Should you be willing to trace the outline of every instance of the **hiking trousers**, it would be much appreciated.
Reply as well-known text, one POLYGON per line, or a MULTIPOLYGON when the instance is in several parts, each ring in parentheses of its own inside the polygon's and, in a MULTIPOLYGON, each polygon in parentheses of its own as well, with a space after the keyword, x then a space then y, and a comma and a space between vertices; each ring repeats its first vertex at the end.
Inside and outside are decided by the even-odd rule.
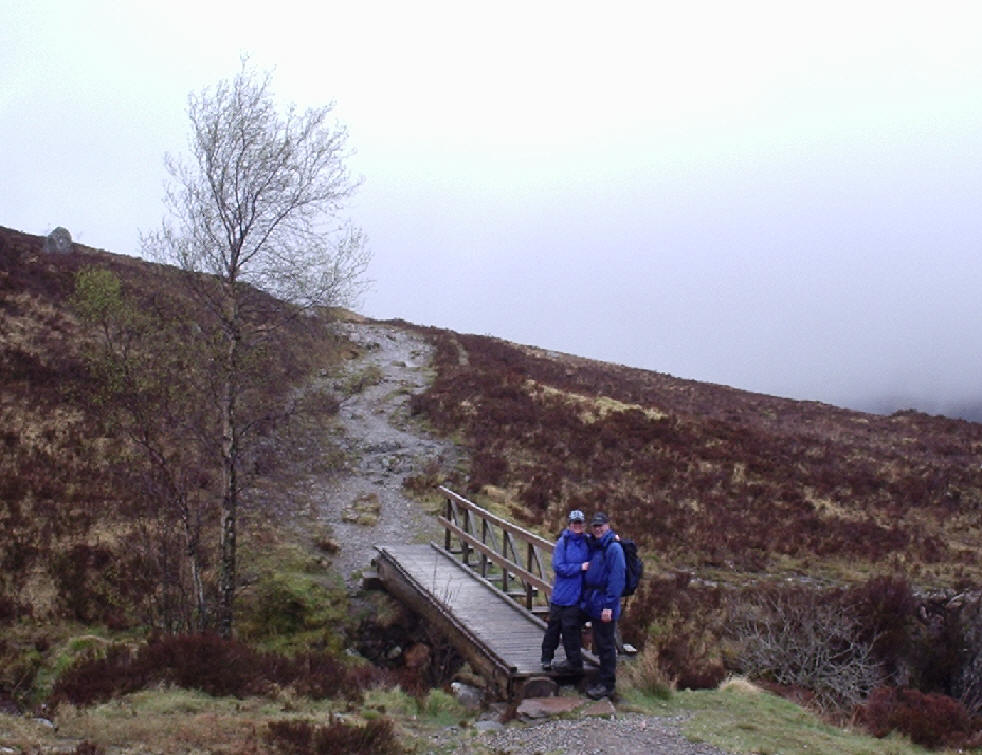
POLYGON ((600 664, 597 680, 611 693, 614 691, 616 683, 616 667, 617 659, 616 636, 617 621, 603 622, 598 619, 592 619, 594 649, 600 664))
POLYGON ((583 668, 581 644, 582 616, 578 605, 566 606, 551 604, 546 630, 543 637, 541 657, 543 661, 551 661, 561 639, 567 659, 570 665, 576 668, 583 668))

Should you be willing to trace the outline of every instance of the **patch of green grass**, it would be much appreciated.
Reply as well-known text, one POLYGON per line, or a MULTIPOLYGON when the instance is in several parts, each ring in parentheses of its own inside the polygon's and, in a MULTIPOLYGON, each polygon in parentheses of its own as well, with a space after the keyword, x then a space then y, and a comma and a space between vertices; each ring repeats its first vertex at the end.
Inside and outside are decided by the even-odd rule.
POLYGON ((733 753, 755 755, 813 755, 817 753, 836 753, 840 755, 923 755, 930 752, 895 734, 882 739, 874 738, 859 731, 834 726, 823 721, 816 715, 792 702, 748 685, 725 686, 716 690, 675 692, 666 700, 632 690, 626 690, 624 703, 628 708, 656 715, 688 714, 688 719, 681 726, 683 733, 693 742, 709 744, 733 753))
POLYGON ((439 689, 432 689, 420 703, 419 708, 420 715, 428 719, 433 725, 442 726, 452 726, 469 716, 467 712, 453 696, 439 689))
POLYGON ((255 568, 253 582, 240 594, 237 606, 237 633, 244 641, 257 643, 266 649, 285 652, 315 648, 341 652, 343 642, 343 633, 349 619, 347 592, 341 579, 336 573, 326 571, 311 558, 297 549, 281 548, 267 554, 255 568))
POLYGON ((385 687, 377 687, 365 691, 363 697, 363 707, 367 710, 373 710, 381 714, 400 717, 413 717, 420 711, 416 698, 404 692, 400 687, 389 688, 385 687))

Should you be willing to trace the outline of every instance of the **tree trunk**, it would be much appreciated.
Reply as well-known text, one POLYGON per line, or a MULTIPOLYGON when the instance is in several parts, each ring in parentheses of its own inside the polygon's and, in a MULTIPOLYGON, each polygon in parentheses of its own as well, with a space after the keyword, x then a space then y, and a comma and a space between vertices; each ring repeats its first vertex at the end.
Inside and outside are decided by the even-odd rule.
POLYGON ((219 630, 222 638, 232 639, 234 601, 237 582, 237 512, 239 492, 238 483, 238 433, 236 412, 238 395, 238 339, 234 333, 229 338, 228 362, 223 403, 222 436, 223 495, 221 517, 221 541, 219 630))

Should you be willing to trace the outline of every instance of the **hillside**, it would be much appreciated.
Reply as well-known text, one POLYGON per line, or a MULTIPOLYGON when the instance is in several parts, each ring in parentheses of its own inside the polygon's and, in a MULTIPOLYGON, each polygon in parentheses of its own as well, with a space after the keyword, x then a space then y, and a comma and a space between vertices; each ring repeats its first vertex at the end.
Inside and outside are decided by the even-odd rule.
POLYGON ((525 523, 554 530, 568 508, 605 508, 622 530, 635 534, 666 567, 754 574, 779 572, 849 581, 898 570, 928 588, 978 583, 982 481, 982 424, 906 411, 887 416, 860 413, 826 405, 767 396, 508 343, 494 338, 430 330, 438 349, 438 377, 430 390, 414 402, 415 409, 445 433, 463 433, 474 452, 468 491, 500 496, 525 523))
MULTIPOLYGON (((906 411, 887 416, 861 413, 822 404, 773 397, 471 335, 394 322, 387 325, 425 335, 436 347, 436 380, 428 391, 413 400, 413 412, 443 434, 461 437, 473 456, 466 480, 467 493, 499 500, 528 525, 552 532, 568 508, 606 508, 621 529, 637 534, 666 567, 756 573, 784 571, 849 580, 899 569, 926 588, 978 583, 982 490, 982 424, 906 411)), ((33 490, 33 500, 63 498, 62 484, 80 498, 105 498, 62 480, 68 468, 98 462, 81 452, 69 463, 57 457, 91 421, 80 347, 89 338, 68 305, 75 272, 86 265, 107 265, 128 280, 135 296, 181 308, 171 270, 80 246, 70 255, 42 254, 43 239, 0 228, 0 290, 4 317, 0 355, 4 372, 2 415, 7 450, 4 483, 10 489, 33 490)), ((319 334, 297 326, 288 367, 296 378, 307 368, 299 357, 319 334)), ((90 473, 93 485, 104 473, 90 473)))
MULTIPOLYGON (((982 580, 978 555, 982 537, 982 424, 907 411, 884 416, 768 396, 472 335, 398 322, 338 321, 335 312, 294 319, 273 345, 275 369, 254 399, 256 407, 285 409, 258 415, 242 541, 246 559, 240 637, 268 645, 340 650, 366 631, 351 604, 364 554, 375 537, 422 537, 428 532, 433 486, 443 482, 551 539, 571 508, 607 511, 617 530, 637 540, 647 561, 647 576, 623 623, 624 636, 645 649, 655 673, 680 686, 714 686, 725 673, 749 670, 733 630, 742 609, 779 584, 807 590, 794 605, 851 607, 889 680, 957 696, 974 708, 982 708, 982 689, 973 670, 982 660, 982 639, 968 629, 948 598, 975 590, 982 580), (926 610, 938 612, 930 627, 917 622, 926 610)), ((179 271, 75 244, 69 254, 45 251, 44 239, 0 227, 0 442, 0 527, 0 625, 5 626, 0 702, 38 684, 53 645, 75 630, 52 629, 58 622, 128 633, 191 628, 180 555, 187 545, 173 511, 153 504, 163 482, 149 471, 139 438, 125 434, 91 367, 100 334, 71 305, 76 275, 91 266, 112 270, 127 296, 186 336, 187 315, 204 317, 178 286, 179 271)), ((156 386, 150 430, 163 434, 160 447, 188 472, 179 490, 201 515, 203 542, 216 539, 214 426, 181 396, 201 377, 185 351, 170 356, 187 361, 188 385, 156 386)), ((258 312, 285 306, 255 291, 258 312)), ((201 566, 205 582, 214 574, 214 557, 204 554, 201 566)))

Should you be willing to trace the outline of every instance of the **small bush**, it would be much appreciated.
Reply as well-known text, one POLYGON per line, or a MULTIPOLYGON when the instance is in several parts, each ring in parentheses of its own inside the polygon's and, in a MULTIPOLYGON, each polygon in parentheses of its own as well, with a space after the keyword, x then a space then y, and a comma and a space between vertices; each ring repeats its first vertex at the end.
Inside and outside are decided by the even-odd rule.
POLYGON ((666 682, 679 689, 711 689, 716 687, 726 676, 722 661, 722 649, 719 642, 720 622, 724 620, 720 592, 711 589, 687 590, 688 575, 680 574, 662 578, 650 578, 642 582, 638 592, 628 605, 622 625, 625 638, 643 646, 642 659, 643 675, 652 678, 651 684, 638 680, 642 688, 653 685, 653 691, 666 682))
POLYGON ((955 747, 965 742, 972 730, 972 720, 967 710, 960 702, 944 695, 921 692, 910 688, 880 687, 872 692, 865 705, 857 709, 857 718, 875 737, 882 738, 894 730, 909 736, 914 743, 928 747, 950 746, 955 747))
POLYGON ((269 722, 266 740, 276 751, 298 755, 336 755, 340 753, 355 755, 399 755, 406 752, 397 741, 391 720, 384 717, 370 720, 363 726, 338 721, 332 716, 328 725, 318 727, 308 721, 283 720, 269 722))
POLYGON ((625 675, 631 686, 643 693, 659 699, 668 699, 674 687, 674 680, 668 676, 662 666, 656 644, 651 642, 632 663, 625 668, 625 675))
POLYGON ((266 693, 275 685, 282 687, 292 686, 299 694, 318 699, 342 696, 351 699, 360 699, 362 690, 387 678, 383 670, 372 667, 349 667, 327 653, 307 653, 291 656, 260 652, 242 643, 224 640, 214 635, 167 636, 154 640, 134 651, 122 645, 111 645, 102 656, 91 653, 78 660, 57 679, 52 695, 52 703, 69 702, 83 707, 158 684, 170 684, 189 689, 197 689, 212 695, 241 697, 266 693))
POLYGON ((739 648, 739 669, 752 678, 795 689, 803 689, 814 693, 814 703, 824 711, 850 710, 884 679, 882 666, 873 653, 873 638, 863 639, 865 629, 851 607, 843 603, 840 594, 832 592, 820 594, 805 587, 766 585, 747 595, 746 601, 736 607, 732 615, 732 629, 739 648))
POLYGON ((105 755, 105 749, 98 745, 92 743, 87 740, 77 745, 72 752, 72 755, 105 755))

